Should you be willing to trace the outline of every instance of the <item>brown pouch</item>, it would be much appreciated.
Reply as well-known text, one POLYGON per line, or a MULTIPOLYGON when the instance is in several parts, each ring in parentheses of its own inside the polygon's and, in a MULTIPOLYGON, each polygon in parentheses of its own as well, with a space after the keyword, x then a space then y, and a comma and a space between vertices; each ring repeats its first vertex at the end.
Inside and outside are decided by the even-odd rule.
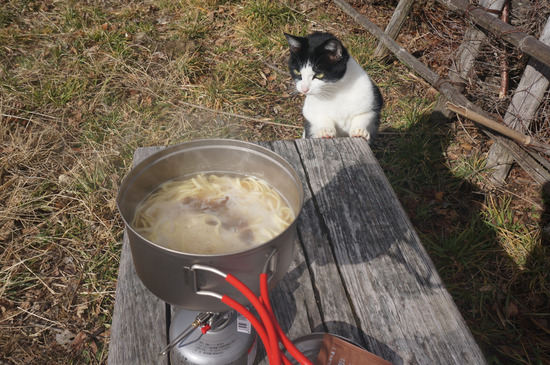
POLYGON ((323 342, 318 356, 314 365, 392 365, 391 363, 373 354, 338 337, 326 333, 323 338, 323 342))

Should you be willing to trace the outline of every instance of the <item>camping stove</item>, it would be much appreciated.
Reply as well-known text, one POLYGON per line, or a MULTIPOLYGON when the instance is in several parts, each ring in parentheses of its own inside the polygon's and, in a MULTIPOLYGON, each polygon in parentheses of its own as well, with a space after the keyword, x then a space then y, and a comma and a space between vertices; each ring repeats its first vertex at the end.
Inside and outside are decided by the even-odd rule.
POLYGON ((190 311, 183 309, 178 309, 173 317, 169 332, 170 345, 163 352, 170 350, 170 357, 172 365, 252 365, 256 357, 257 347, 256 334, 249 321, 236 311, 231 311, 220 313, 190 311))

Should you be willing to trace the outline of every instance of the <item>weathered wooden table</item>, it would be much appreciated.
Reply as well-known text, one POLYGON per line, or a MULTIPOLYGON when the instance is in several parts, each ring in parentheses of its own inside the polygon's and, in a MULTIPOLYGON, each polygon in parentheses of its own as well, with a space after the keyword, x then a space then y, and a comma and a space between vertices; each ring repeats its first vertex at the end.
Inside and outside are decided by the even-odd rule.
MULTIPOLYGON (((344 336, 394 364, 486 364, 485 359, 435 269, 382 170, 365 140, 356 138, 312 139, 259 143, 279 154, 293 165, 299 174, 305 188, 305 201, 298 225, 299 244, 295 250, 295 259, 286 276, 270 294, 277 318, 290 339, 314 332, 328 332, 344 336)), ((162 357, 157 354, 167 343, 167 331, 171 310, 168 305, 151 294, 142 284, 135 273, 128 242, 124 239, 111 332, 108 365, 169 364, 168 356, 162 357)), ((143 148, 136 151, 134 162, 138 162, 160 148, 143 148)), ((268 364, 262 351, 257 363, 268 364)))

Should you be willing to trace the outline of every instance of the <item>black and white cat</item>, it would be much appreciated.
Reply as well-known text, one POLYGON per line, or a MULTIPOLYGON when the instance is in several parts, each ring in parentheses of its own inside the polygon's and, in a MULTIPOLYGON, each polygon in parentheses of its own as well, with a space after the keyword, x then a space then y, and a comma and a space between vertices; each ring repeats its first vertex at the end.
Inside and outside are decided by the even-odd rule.
POLYGON ((289 69, 298 91, 306 96, 303 108, 303 114, 306 120, 304 138, 331 138, 339 136, 363 137, 371 142, 377 135, 380 122, 380 114, 383 104, 383 99, 378 87, 374 85, 367 73, 349 54, 341 42, 333 34, 316 32, 306 37, 294 36, 285 33, 290 49, 289 69))

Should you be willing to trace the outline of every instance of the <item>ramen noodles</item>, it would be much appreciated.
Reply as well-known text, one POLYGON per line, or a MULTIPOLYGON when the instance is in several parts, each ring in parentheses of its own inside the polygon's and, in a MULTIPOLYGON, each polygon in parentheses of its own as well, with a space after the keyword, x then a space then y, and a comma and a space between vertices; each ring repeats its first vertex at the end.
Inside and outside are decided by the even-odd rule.
POLYGON ((272 239, 289 226, 294 218, 293 212, 277 191, 261 180, 250 176, 210 175, 200 174, 191 178, 166 182, 155 192, 148 197, 137 209, 132 225, 144 237, 157 244, 170 249, 193 254, 222 254, 247 249, 272 239))

